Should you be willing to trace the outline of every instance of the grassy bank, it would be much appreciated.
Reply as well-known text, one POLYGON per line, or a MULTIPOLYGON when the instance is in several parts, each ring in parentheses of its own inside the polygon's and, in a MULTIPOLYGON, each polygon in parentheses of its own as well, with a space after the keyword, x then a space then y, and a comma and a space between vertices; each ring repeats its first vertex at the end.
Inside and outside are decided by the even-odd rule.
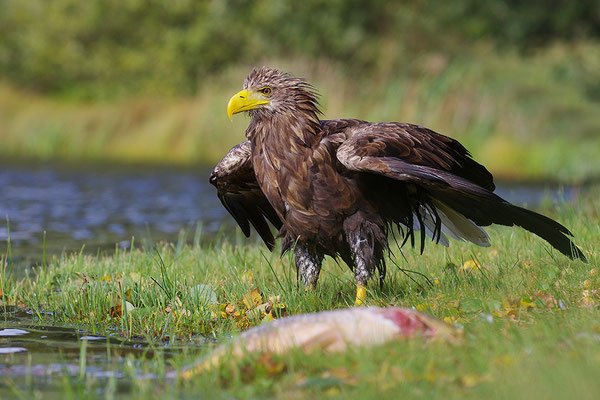
MULTIPOLYGON (((600 174, 600 115, 597 111, 600 99, 598 58, 600 51, 599 43, 589 42, 576 45, 553 45, 528 55, 480 46, 456 56, 433 53, 418 55, 402 64, 379 62, 376 74, 357 77, 346 75, 341 65, 324 62, 305 62, 265 59, 263 64, 273 65, 309 79, 320 90, 325 118, 355 117, 375 121, 395 120, 421 124, 461 140, 477 158, 498 175, 506 177, 579 180, 600 174)), ((5 85, 0 87, 0 156, 79 161, 104 161, 189 164, 214 163, 233 145, 242 141, 248 119, 236 117, 232 123, 226 118, 225 108, 229 97, 238 90, 251 66, 238 66, 205 76, 196 96, 185 98, 134 98, 105 103, 94 102, 84 103, 65 99, 44 97, 15 90, 5 85)))
MULTIPOLYGON (((113 356, 114 369, 125 368, 126 391, 131 398, 173 398, 197 395, 212 398, 251 397, 272 398, 393 398, 406 397, 529 398, 598 398, 600 386, 596 378, 600 372, 599 312, 600 298, 600 258, 596 244, 600 241, 598 190, 579 199, 576 204, 542 210, 571 228, 590 263, 572 261, 550 249, 545 242, 521 230, 498 227, 489 228, 492 248, 481 248, 453 241, 449 249, 430 244, 422 256, 412 249, 404 250, 405 261, 397 250, 395 261, 427 276, 432 282, 431 287, 415 274, 412 281, 390 262, 388 280, 381 290, 374 282, 369 289, 368 305, 414 307, 464 329, 464 340, 461 344, 409 342, 392 343, 377 349, 354 349, 344 354, 329 355, 293 353, 288 355, 229 361, 189 382, 175 384, 166 381, 141 379, 146 371, 163 376, 165 369, 181 367, 207 352, 208 348, 187 351, 166 362, 160 355, 143 361, 113 356)), ((212 246, 167 245, 94 257, 74 254, 51 260, 30 279, 16 281, 5 274, 0 275, 1 303, 26 308, 43 321, 75 324, 95 333, 114 333, 123 337, 144 336, 158 345, 165 339, 175 343, 203 336, 220 340, 245 328, 263 323, 264 314, 249 311, 248 301, 273 302, 276 306, 273 315, 303 313, 351 306, 355 288, 350 272, 327 259, 317 289, 308 293, 298 287, 290 258, 281 259, 254 245, 226 243, 212 246), (216 303, 206 304, 215 293, 216 303)), ((56 384, 63 398, 82 396, 109 398, 118 383, 83 378, 65 378, 56 384)), ((28 393, 26 387, 12 386, 13 393, 28 393)))

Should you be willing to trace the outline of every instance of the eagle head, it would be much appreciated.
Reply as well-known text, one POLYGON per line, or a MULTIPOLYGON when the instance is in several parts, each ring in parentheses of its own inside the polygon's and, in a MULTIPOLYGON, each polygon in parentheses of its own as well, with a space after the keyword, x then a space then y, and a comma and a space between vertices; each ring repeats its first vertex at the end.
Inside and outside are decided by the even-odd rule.
POLYGON ((230 98, 227 108, 227 112, 230 119, 232 115, 247 110, 251 116, 268 117, 278 113, 284 113, 300 111, 311 111, 316 114, 320 113, 318 106, 317 94, 313 87, 303 79, 293 77, 288 74, 272 68, 264 67, 257 69, 253 69, 244 81, 243 89, 230 98))

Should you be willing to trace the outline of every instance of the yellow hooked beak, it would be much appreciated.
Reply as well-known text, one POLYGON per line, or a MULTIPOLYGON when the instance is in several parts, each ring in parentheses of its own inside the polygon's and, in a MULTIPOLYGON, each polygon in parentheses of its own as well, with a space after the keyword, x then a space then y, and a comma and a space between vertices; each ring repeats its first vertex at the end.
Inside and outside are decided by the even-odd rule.
POLYGON ((269 103, 269 100, 264 98, 260 93, 246 90, 242 90, 231 97, 228 104, 227 109, 228 116, 231 121, 232 115, 240 112, 258 108, 258 106, 269 103))

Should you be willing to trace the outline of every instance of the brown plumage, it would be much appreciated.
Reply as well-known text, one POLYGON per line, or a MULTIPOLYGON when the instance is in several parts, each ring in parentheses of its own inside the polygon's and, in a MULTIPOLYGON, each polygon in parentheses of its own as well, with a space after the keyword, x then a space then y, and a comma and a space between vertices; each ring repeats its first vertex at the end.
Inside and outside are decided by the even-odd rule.
POLYGON ((244 90, 232 97, 228 107, 229 115, 247 110, 252 118, 245 135, 249 140, 233 148, 211 173, 210 182, 217 187, 219 198, 248 237, 251 223, 271 250, 274 240, 266 219, 277 228, 282 239, 282 252, 294 248, 296 265, 306 286, 316 285, 323 255, 340 256, 354 271, 357 284, 362 287, 378 268, 380 280, 385 276, 385 255, 388 251, 387 237, 392 227, 398 227, 404 242, 417 243, 423 252, 426 233, 436 242, 447 245, 447 236, 488 246, 487 234, 479 227, 495 224, 520 226, 541 237, 565 255, 584 259, 582 252, 572 243, 568 229, 547 217, 511 204, 494 194, 493 178, 486 168, 474 161, 467 150, 457 141, 420 126, 403 123, 371 123, 354 119, 319 120, 321 114, 314 89, 303 80, 269 68, 254 69, 244 81, 244 90))

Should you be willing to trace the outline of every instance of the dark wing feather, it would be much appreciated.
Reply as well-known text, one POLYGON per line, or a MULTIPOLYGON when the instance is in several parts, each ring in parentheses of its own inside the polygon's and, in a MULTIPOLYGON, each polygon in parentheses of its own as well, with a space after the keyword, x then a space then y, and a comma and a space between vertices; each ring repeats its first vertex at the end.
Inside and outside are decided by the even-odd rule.
POLYGON ((492 174, 483 166, 472 159, 470 153, 458 141, 420 126, 403 123, 371 123, 354 120, 338 120, 325 122, 325 131, 329 124, 339 129, 341 124, 349 124, 345 131, 349 141, 349 145, 353 150, 353 155, 360 157, 365 156, 384 157, 397 160, 416 167, 427 167, 437 170, 445 171, 474 183, 490 191, 495 189, 492 174))
POLYGON ((250 224, 255 228, 269 249, 272 250, 274 245, 274 238, 265 217, 278 229, 283 225, 275 211, 259 187, 251 161, 251 149, 250 142, 246 141, 232 148, 227 154, 217 165, 212 172, 209 180, 217 189, 218 196, 224 206, 234 218, 247 238, 250 234, 250 224))
POLYGON ((380 175, 399 181, 413 184, 426 191, 428 197, 445 204, 480 226, 486 226, 493 223, 510 226, 515 225, 520 226, 548 241, 551 245, 569 257, 585 259, 584 255, 568 237, 572 235, 567 228, 552 219, 509 203, 492 192, 494 188, 492 176, 484 167, 472 160, 464 148, 451 139, 416 126, 404 124, 366 124, 353 127, 346 135, 348 139, 343 142, 337 151, 337 157, 341 164, 349 170, 380 175))

